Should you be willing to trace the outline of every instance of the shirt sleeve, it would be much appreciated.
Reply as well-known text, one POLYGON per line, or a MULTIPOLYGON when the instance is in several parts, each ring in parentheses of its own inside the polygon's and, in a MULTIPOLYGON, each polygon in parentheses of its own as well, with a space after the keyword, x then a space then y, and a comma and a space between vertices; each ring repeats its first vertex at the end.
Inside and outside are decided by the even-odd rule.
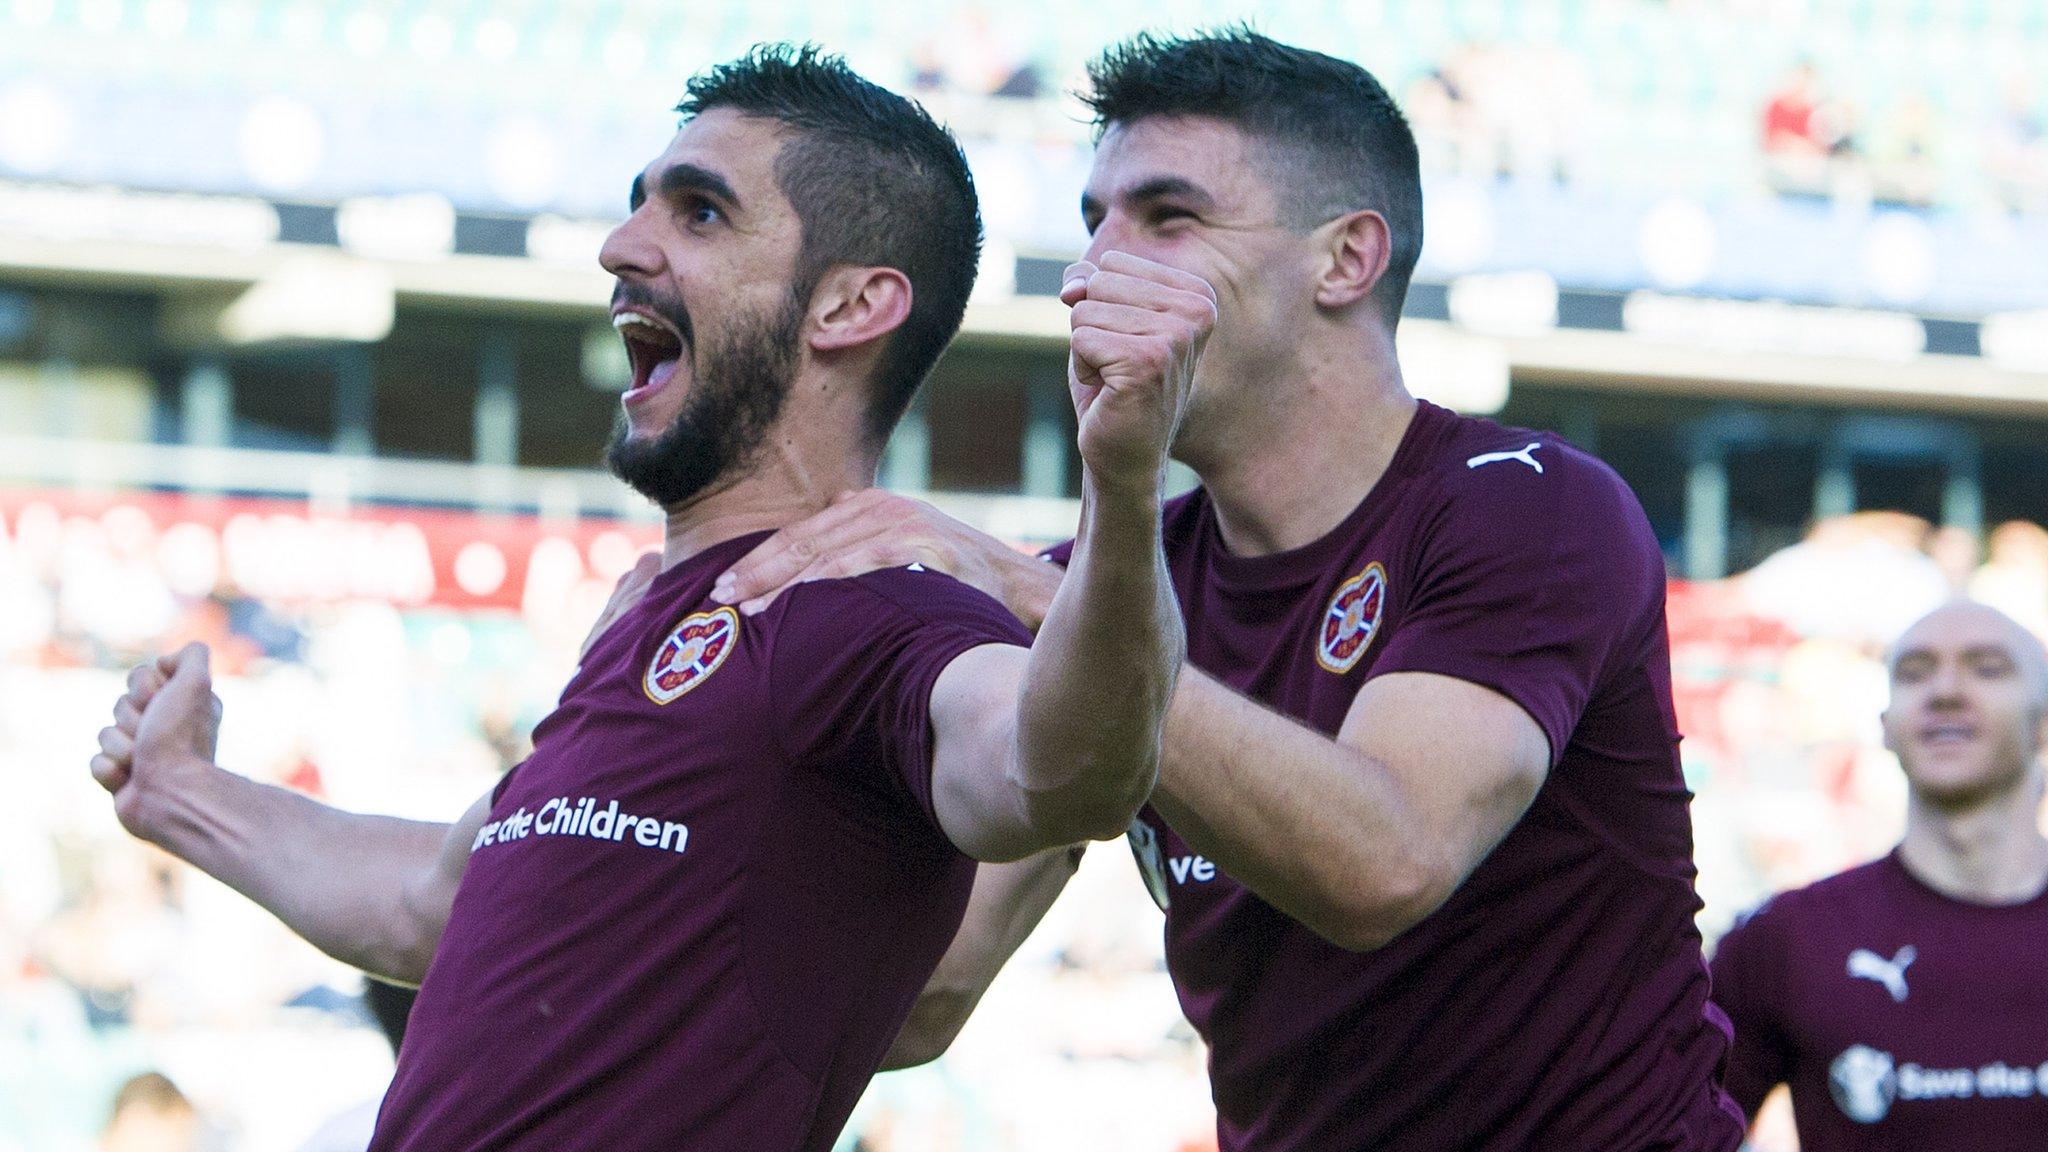
POLYGON ((945 575, 916 569, 896 569, 852 579, 799 584, 777 601, 783 613, 775 625, 769 676, 773 721, 786 754, 799 761, 877 768, 871 778, 854 782, 881 788, 906 801, 938 831, 932 795, 930 695, 939 676, 952 661, 970 649, 994 642, 1029 647, 1030 633, 994 600, 945 575))
POLYGON ((1479 684, 1512 699, 1544 729, 1554 768, 1616 655, 1633 654, 1661 623, 1664 588, 1662 557, 1633 493, 1609 469, 1587 456, 1560 453, 1544 473, 1499 464, 1463 472, 1446 481, 1444 498, 1421 538, 1399 625, 1391 634, 1371 673, 1431 672, 1479 684))
POLYGON ((1733 1042, 1728 1058, 1724 1087, 1752 1121, 1770 1091, 1788 1079, 1791 1071, 1791 1049, 1784 1033, 1777 1000, 1785 981, 1782 946, 1777 921, 1768 904, 1740 920, 1718 942, 1710 966, 1712 999, 1728 1017, 1733 1029, 1733 1042))

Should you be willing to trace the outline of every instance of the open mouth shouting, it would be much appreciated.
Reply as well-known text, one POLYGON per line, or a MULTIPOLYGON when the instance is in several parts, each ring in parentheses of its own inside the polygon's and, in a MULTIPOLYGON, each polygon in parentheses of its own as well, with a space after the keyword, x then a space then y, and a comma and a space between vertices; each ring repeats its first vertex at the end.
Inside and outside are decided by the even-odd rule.
POLYGON ((629 305, 615 309, 612 317, 613 325, 624 341, 633 372, 632 386, 622 395, 622 402, 630 408, 642 405, 662 392, 676 373, 687 348, 686 336, 675 324, 648 308, 629 305))

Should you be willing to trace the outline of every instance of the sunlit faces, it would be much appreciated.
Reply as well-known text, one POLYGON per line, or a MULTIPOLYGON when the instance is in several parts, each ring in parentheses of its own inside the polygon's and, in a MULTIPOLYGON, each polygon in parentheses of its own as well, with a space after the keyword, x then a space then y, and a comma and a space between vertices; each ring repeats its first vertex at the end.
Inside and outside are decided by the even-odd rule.
POLYGON ((1891 702, 1884 715, 1885 744, 1898 755, 1911 786, 1922 798, 1937 804, 1963 806, 1996 797, 2023 783, 2043 749, 2043 713, 2048 704, 2048 661, 2038 641, 2006 616, 1981 605, 1957 602, 1938 610, 1916 623, 1896 645, 1891 662, 1891 702))
POLYGON ((794 297, 791 280, 802 237, 801 224, 775 182, 774 161, 785 134, 778 124, 717 108, 685 124, 662 155, 633 181, 630 217, 607 238, 600 261, 616 278, 612 319, 626 345, 634 377, 622 400, 621 422, 607 451, 607 462, 621 478, 666 508, 685 502, 741 468, 779 413, 796 371, 806 301, 794 297))

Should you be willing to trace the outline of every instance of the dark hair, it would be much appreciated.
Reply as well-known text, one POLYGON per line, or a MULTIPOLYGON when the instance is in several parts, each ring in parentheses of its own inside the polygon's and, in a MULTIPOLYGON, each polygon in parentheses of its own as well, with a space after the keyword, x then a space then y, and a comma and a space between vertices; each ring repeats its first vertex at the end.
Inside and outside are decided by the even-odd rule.
POLYGON ((1222 120, 1268 144, 1274 154, 1281 223, 1302 231, 1354 210, 1373 209, 1385 216, 1390 236, 1389 264, 1376 290, 1388 325, 1396 324, 1422 244, 1423 222, 1417 146, 1404 117, 1386 90, 1361 66, 1325 54, 1285 45, 1239 25, 1184 39, 1142 33, 1108 49, 1088 66, 1090 90, 1081 97, 1094 114, 1098 140, 1110 127, 1154 116, 1198 116, 1222 120))
POLYGON ((814 45, 767 44, 691 79, 677 111, 687 120, 718 107, 777 121, 793 132, 776 159, 776 182, 802 223, 802 242, 792 286, 805 301, 828 269, 840 265, 892 267, 903 273, 912 284, 912 309, 881 357, 868 427, 875 442, 883 441, 960 325, 976 274, 983 231, 972 177, 958 144, 919 104, 875 85, 814 45))

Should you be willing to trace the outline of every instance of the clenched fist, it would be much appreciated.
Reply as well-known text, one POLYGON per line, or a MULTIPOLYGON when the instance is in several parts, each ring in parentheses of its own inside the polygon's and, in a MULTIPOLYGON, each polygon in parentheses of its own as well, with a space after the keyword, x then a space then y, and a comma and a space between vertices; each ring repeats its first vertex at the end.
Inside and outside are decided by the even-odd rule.
POLYGON ((1096 481, 1120 485, 1159 484, 1167 454, 1191 396, 1197 359, 1216 318, 1215 290, 1199 276, 1121 252, 1107 252, 1098 266, 1085 261, 1069 266, 1060 298, 1071 307, 1070 385, 1079 420, 1079 452, 1096 481))
POLYGON ((116 815, 129 832, 148 841, 157 839, 154 815, 160 806, 153 803, 165 790, 174 790, 212 769, 223 702, 211 691, 208 649, 194 642, 178 652, 137 666, 128 676, 128 692, 114 704, 114 724, 99 732, 100 752, 90 760, 92 777, 114 796, 116 815))

